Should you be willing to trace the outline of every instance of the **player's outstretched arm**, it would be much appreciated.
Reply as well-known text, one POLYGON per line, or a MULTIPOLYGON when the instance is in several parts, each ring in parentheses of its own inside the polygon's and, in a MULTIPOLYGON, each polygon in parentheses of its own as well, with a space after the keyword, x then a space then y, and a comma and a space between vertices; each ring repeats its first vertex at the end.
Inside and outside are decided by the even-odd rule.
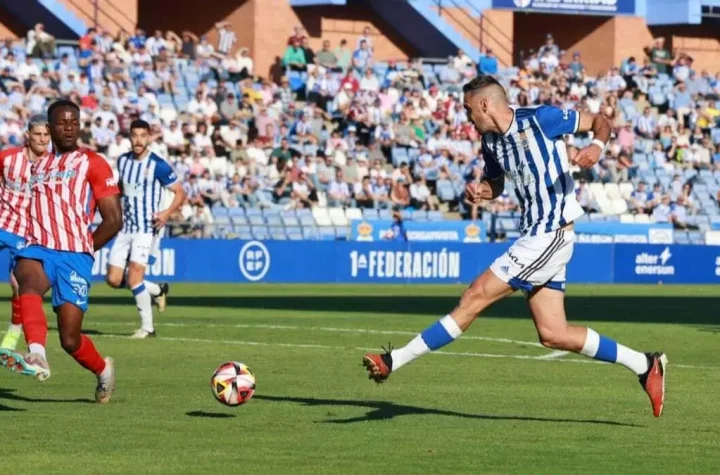
POLYGON ((106 245, 110 240, 116 236, 121 229, 123 224, 122 217, 122 211, 120 195, 116 194, 107 196, 97 200, 97 207, 103 220, 93 234, 93 240, 94 250, 97 251, 106 245))
POLYGON ((583 168, 589 168, 593 166, 598 162, 606 144, 611 135, 611 124, 605 117, 601 115, 582 112, 579 116, 577 132, 584 132, 593 131, 593 140, 591 144, 578 152, 573 161, 573 163, 583 168))
POLYGON ((173 200, 168 208, 158 213, 154 217, 154 228, 159 229, 165 226, 170 216, 182 206, 186 198, 186 193, 182 185, 178 180, 174 183, 166 188, 174 193, 173 200))

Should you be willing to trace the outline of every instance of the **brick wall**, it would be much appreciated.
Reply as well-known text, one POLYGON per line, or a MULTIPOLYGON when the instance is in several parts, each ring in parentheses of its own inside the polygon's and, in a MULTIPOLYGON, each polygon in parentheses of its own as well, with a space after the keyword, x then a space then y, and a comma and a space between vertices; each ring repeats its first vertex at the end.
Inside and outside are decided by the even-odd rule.
POLYGON ((93 26, 95 19, 95 3, 98 7, 97 14, 97 22, 99 26, 115 34, 122 28, 129 32, 133 31, 138 21, 138 4, 139 0, 100 0, 96 2, 95 0, 60 0, 63 5, 89 26, 93 26))

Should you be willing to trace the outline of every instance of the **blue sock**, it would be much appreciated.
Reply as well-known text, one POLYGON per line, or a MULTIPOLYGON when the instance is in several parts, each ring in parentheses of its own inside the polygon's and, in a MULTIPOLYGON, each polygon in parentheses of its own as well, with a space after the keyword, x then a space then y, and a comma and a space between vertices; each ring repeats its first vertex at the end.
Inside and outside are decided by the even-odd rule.
POLYGON ((450 315, 439 320, 423 331, 420 335, 422 339, 430 350, 434 351, 454 341, 462 332, 450 315))
POLYGON ((415 359, 420 356, 436 350, 452 342, 462 334, 462 330, 458 326, 450 315, 447 315, 426 329, 412 340, 405 346, 396 350, 392 351, 392 367, 393 371, 415 359))
POLYGON ((635 374, 640 375, 646 372, 648 368, 648 363, 645 354, 626 347, 605 336, 600 335, 593 330, 588 328, 585 343, 580 353, 585 356, 601 361, 612 363, 618 363, 632 370, 635 374))

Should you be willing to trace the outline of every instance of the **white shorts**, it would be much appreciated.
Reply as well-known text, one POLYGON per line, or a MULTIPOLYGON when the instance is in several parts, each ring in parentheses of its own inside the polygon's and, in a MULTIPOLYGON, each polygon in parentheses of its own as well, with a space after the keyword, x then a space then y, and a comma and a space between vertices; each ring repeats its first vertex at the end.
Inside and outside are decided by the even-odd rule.
POLYGON ((552 233, 533 236, 524 236, 520 238, 501 256, 494 261, 490 268, 496 276, 516 289, 520 289, 528 292, 537 287, 545 286, 558 290, 565 291, 566 267, 572 256, 575 239, 575 232, 560 229, 552 233))
POLYGON ((110 251, 109 260, 109 265, 125 269, 129 261, 127 260, 147 267, 159 251, 160 238, 151 233, 136 233, 130 234, 121 232, 117 236, 110 251))

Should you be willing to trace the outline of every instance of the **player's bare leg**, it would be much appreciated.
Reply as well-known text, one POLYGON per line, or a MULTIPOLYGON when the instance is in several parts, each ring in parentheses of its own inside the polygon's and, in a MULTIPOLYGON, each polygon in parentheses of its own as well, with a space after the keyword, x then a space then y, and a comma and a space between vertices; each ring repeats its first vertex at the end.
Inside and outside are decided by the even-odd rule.
POLYGON ((459 303, 452 312, 438 321, 418 335, 405 346, 396 350, 388 349, 385 354, 366 354, 362 361, 369 373, 369 377, 379 383, 383 382, 389 377, 390 373, 419 357, 444 346, 450 343, 460 336, 468 328, 481 312, 495 302, 512 294, 514 290, 511 286, 497 277, 489 268, 473 282, 464 292, 459 303))
POLYGON ((128 265, 127 280, 136 301, 141 320, 141 328, 133 334, 132 339, 143 339, 156 336, 153 319, 152 298, 144 283, 145 265, 130 261, 128 265))
POLYGON ((106 283, 110 286, 116 289, 119 289, 125 286, 125 269, 117 266, 108 265, 106 275, 106 283))
POLYGON ((664 405, 666 357, 660 353, 646 354, 631 349, 597 333, 592 329, 567 324, 564 306, 564 295, 562 291, 546 287, 541 287, 532 291, 528 296, 528 303, 541 343, 548 348, 578 353, 591 358, 625 366, 638 376, 641 384, 649 396, 655 417, 660 417, 664 405))
POLYGON ((97 385, 95 393, 96 402, 104 404, 110 402, 115 388, 115 376, 114 361, 110 358, 103 358, 95 347, 91 339, 81 333, 84 314, 80 308, 70 303, 65 303, 56 309, 61 347, 82 366, 97 376, 97 385))
POLYGON ((12 312, 11 317, 11 322, 7 331, 4 337, 0 343, 0 348, 11 350, 15 350, 22 334, 22 317, 20 309, 19 290, 18 285, 13 273, 10 273, 10 283, 12 291, 12 295, 11 308, 12 312))
POLYGON ((33 376, 40 381, 48 379, 51 375, 45 352, 48 328, 42 304, 42 297, 50 289, 50 284, 45 274, 42 263, 37 260, 20 258, 14 270, 14 274, 19 288, 19 295, 20 312, 22 316, 22 324, 28 349, 28 354, 24 355, 6 350, 0 350, 0 359, 3 365, 10 367, 12 362, 15 370, 27 375, 33 376))

